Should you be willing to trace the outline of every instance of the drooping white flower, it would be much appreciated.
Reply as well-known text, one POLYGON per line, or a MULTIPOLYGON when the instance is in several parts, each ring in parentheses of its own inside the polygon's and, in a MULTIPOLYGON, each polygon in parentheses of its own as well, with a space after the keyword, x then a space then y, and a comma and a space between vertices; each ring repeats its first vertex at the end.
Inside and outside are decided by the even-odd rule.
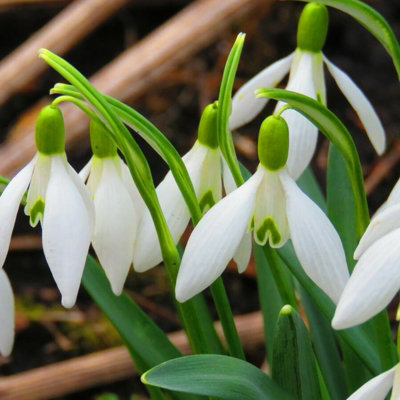
POLYGON ((400 240, 400 203, 394 202, 376 215, 372 220, 355 251, 354 258, 358 260, 353 272, 338 304, 332 324, 335 329, 343 329, 363 323, 384 309, 397 293, 400 287, 400 250, 399 246, 400 240))
POLYGON ((266 119, 260 128, 259 147, 260 164, 255 174, 245 183, 215 205, 201 220, 190 237, 183 256, 176 284, 176 298, 182 302, 187 300, 207 287, 219 277, 237 250, 243 237, 251 228, 254 232, 254 240, 262 246, 268 241, 272 247, 282 247, 290 237, 298 258, 308 276, 336 303, 348 279, 348 272, 343 248, 339 237, 329 220, 316 204, 303 193, 289 175, 285 166, 288 152, 288 135, 287 126, 283 118, 273 116, 266 119))
MULTIPOLYGON (((216 135, 216 116, 217 110, 215 104, 211 104, 204 110, 199 127, 199 137, 192 148, 182 159, 186 167, 191 180, 202 211, 205 212, 221 199, 222 193, 221 175, 223 174, 225 189, 228 193, 236 188, 233 178, 230 173, 229 168, 225 165, 222 173, 221 166, 223 159, 219 150, 216 135)), ((173 239, 177 243, 188 225, 190 218, 190 214, 184 199, 170 170, 156 189, 159 200, 173 239)), ((139 272, 144 272, 158 264, 162 261, 161 250, 154 224, 148 209, 146 209, 139 225, 133 260, 134 269, 139 272)), ((243 239, 242 245, 234 258, 238 266, 238 270, 242 272, 247 266, 251 255, 251 238, 248 236, 243 239)))
MULTIPOLYGON (((295 52, 267 67, 239 89, 233 98, 232 105, 232 111, 229 122, 230 129, 236 129, 252 120, 263 109, 267 102, 267 98, 260 99, 255 97, 254 93, 256 89, 276 86, 289 71, 289 79, 286 89, 292 91, 303 94, 326 103, 325 84, 323 66, 324 62, 340 89, 359 117, 371 142, 378 154, 382 154, 385 148, 385 133, 382 125, 370 102, 348 75, 337 67, 326 58, 321 51, 324 44, 327 30, 328 16, 326 7, 322 4, 310 3, 304 9, 299 22, 298 39, 298 46, 295 52)), ((282 113, 289 126, 290 136, 290 145, 288 161, 289 174, 296 180, 308 165, 315 151, 318 129, 309 121, 297 111, 289 109, 282 113)), ((278 102, 275 112, 281 109, 283 102, 278 102)))
POLYGON ((1 320, 0 329, 0 352, 3 356, 7 356, 11 353, 14 341, 14 298, 12 289, 10 283, 6 274, 4 270, 0 270, 0 322, 1 320))
POLYGON ((42 227, 42 239, 44 253, 53 276, 62 296, 62 304, 66 307, 72 307, 75 302, 93 231, 94 213, 90 194, 73 168, 68 164, 64 148, 65 140, 64 125, 61 111, 52 105, 43 109, 38 118, 36 128, 36 141, 38 152, 30 163, 21 170, 9 183, 0 197, 0 218, 2 222, 0 226, 0 265, 3 265, 8 251, 10 240, 18 209, 25 192, 29 188, 25 209, 25 213, 30 216, 30 224, 35 227, 40 220, 42 227))
POLYGON ((350 396, 347 400, 385 400, 390 390, 392 389, 390 400, 400 400, 400 367, 398 363, 396 366, 385 372, 377 376, 370 380, 350 396))
POLYGON ((145 205, 136 187, 126 164, 119 158, 116 146, 102 126, 95 121, 91 119, 90 134, 92 148, 94 156, 79 174, 84 183, 87 179, 87 186, 93 199, 95 212, 95 220, 92 244, 100 262, 110 282, 113 291, 117 296, 121 293, 133 259, 133 253, 139 217, 145 209, 145 205))

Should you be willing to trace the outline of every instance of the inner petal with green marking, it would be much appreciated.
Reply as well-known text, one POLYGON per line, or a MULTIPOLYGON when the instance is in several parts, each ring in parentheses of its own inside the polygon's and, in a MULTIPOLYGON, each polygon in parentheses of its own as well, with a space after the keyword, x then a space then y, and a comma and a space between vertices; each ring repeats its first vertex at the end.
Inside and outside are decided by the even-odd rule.
POLYGON ((30 222, 31 226, 36 226, 39 221, 42 221, 44 213, 45 203, 44 199, 42 198, 37 198, 35 202, 33 204, 30 210, 30 222))
POLYGON ((282 247, 289 237, 289 231, 286 214, 286 201, 282 186, 280 181, 278 172, 272 172, 265 169, 265 176, 258 189, 256 197, 256 201, 253 218, 251 224, 254 235, 254 239, 258 244, 263 245, 268 241, 272 247, 282 247))
POLYGON ((38 222, 42 220, 45 204, 46 193, 47 185, 49 180, 51 163, 51 158, 52 157, 40 154, 33 173, 31 182, 28 193, 26 205, 24 209, 25 214, 30 216, 30 223, 32 227, 36 226, 38 222))

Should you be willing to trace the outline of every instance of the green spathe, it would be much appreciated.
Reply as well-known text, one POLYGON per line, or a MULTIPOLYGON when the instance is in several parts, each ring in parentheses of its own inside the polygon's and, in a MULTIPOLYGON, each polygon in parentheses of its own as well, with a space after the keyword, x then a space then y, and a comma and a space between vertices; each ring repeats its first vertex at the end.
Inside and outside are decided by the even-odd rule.
POLYGON ((289 133, 286 121, 281 116, 269 116, 262 122, 260 129, 258 143, 258 154, 260 162, 264 167, 271 171, 275 171, 285 166, 287 160, 289 147, 289 133))
POLYGON ((217 124, 217 118, 218 102, 216 101, 213 103, 208 105, 204 110, 200 120, 198 132, 198 141, 202 144, 210 148, 215 149, 218 147, 217 124))
POLYGON ((90 140, 93 153, 96 157, 101 158, 106 158, 113 157, 117 155, 117 147, 111 136, 110 132, 108 132, 105 126, 93 119, 91 119, 90 124, 90 140))
POLYGON ((318 3, 309 3, 304 8, 300 17, 297 35, 297 46, 302 50, 313 52, 320 52, 324 46, 328 29, 329 17, 328 11, 325 5, 318 3))
POLYGON ((40 113, 36 122, 35 137, 37 149, 41 154, 50 155, 60 154, 65 152, 65 130, 63 116, 61 110, 56 106, 50 105, 43 108, 40 113))

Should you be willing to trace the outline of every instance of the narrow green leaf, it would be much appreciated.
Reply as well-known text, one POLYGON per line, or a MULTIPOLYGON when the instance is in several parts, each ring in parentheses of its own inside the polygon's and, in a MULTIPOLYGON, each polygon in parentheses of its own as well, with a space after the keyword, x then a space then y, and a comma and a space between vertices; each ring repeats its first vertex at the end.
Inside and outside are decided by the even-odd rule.
MULTIPOLYGON (((305 273, 296 257, 291 243, 287 243, 284 247, 278 250, 278 253, 295 277, 307 292, 327 319, 331 321, 335 311, 335 306, 325 293, 315 285, 305 273)), ((358 326, 353 328, 339 331, 336 331, 336 334, 349 344, 363 361, 366 366, 375 376, 381 372, 379 356, 377 352, 374 340, 370 338, 364 326, 358 326)))
POLYGON ((272 360, 273 342, 273 337, 279 313, 284 304, 277 288, 269 265, 265 257, 262 247, 254 243, 254 253, 256 270, 256 274, 259 298, 261 310, 263 316, 264 332, 265 343, 267 350, 268 360, 272 360))
MULTIPOLYGON (((108 281, 102 269, 91 256, 88 256, 82 280, 84 286, 91 296, 116 328, 127 347, 139 371, 142 372, 167 360, 179 357, 183 354, 171 343, 166 335, 137 305, 131 298, 124 293, 119 296, 115 296, 112 292, 108 281)), ((178 393, 174 393, 173 397, 178 400, 185 400, 189 398, 178 393)), ((155 398, 164 399, 162 396, 155 398)), ((194 396, 193 400, 199 399, 194 396)))
POLYGON ((240 171, 240 167, 236 155, 231 133, 228 128, 228 123, 231 110, 231 101, 233 85, 243 46, 245 37, 245 34, 240 33, 235 42, 228 57, 225 67, 221 83, 218 102, 218 113, 217 117, 218 137, 219 146, 224 157, 231 171, 237 186, 240 186, 244 181, 240 171))
POLYGON ((286 102, 293 108, 302 114, 318 127, 321 132, 338 148, 346 163, 346 167, 350 178, 357 214, 357 233, 359 239, 361 237, 369 223, 369 212, 365 194, 363 177, 360 162, 356 148, 350 134, 347 129, 339 119, 327 108, 317 101, 306 96, 296 93, 280 89, 260 89, 256 91, 259 97, 265 97, 286 102))
POLYGON ((180 358, 166 362, 145 373, 142 377, 142 382, 146 384, 177 391, 218 397, 222 399, 233 400, 289 400, 293 398, 272 381, 268 376, 255 366, 237 358, 218 355, 194 355, 180 358))
POLYGON ((309 337, 308 332, 299 314, 289 305, 285 305, 280 312, 274 338, 272 368, 272 378, 284 389, 294 395, 295 399, 302 400, 317 399, 321 398, 318 375, 314 359, 314 355, 309 337))
POLYGON ((392 58, 395 67, 400 80, 400 46, 392 29, 384 17, 373 8, 362 1, 356 0, 302 0, 300 1, 317 2, 330 6, 340 10, 348 14, 358 21, 360 24, 376 37, 376 38, 383 46, 392 58))
POLYGON ((330 323, 317 307, 304 289, 300 286, 299 291, 302 302, 307 318, 312 340, 314 350, 319 364, 320 370, 330 396, 331 400, 342 400, 347 398, 347 393, 345 377, 340 356, 333 332, 330 323))

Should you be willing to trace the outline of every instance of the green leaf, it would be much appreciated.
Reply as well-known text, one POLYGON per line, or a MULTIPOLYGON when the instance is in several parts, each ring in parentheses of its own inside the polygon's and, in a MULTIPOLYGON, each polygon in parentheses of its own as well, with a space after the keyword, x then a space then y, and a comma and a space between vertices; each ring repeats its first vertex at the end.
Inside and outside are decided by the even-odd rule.
MULTIPOLYGON (((326 318, 331 321, 335 311, 335 306, 325 293, 315 285, 305 273, 298 260, 295 254, 291 243, 287 243, 284 247, 278 250, 278 253, 295 277, 307 292, 311 298, 316 304, 326 318)), ((343 339, 349 346, 353 348, 365 365, 372 373, 376 375, 382 372, 380 365, 379 355, 376 349, 375 343, 363 326, 358 326, 353 328, 339 331, 336 331, 336 335, 343 339)))
MULTIPOLYGON (((327 191, 328 215, 334 225, 341 238, 346 255, 348 265, 351 272, 356 264, 353 255, 358 242, 356 228, 356 213, 354 201, 351 191, 351 183, 345 165, 343 158, 336 148, 331 145, 328 158, 327 191)), ((383 371, 393 366, 397 359, 387 312, 383 311, 370 322, 371 327, 375 330, 377 338, 376 345, 379 350, 383 371)), ((362 371, 362 367, 357 366, 360 360, 358 356, 345 353, 351 353, 344 346, 343 351, 348 361, 346 370, 349 376, 348 382, 354 385, 352 389, 359 387, 369 375, 362 371)))
MULTIPOLYGON (((84 286, 94 300, 110 320, 121 336, 129 351, 139 371, 142 372, 167 360, 179 357, 183 354, 172 344, 166 335, 137 305, 131 298, 124 293, 119 296, 115 296, 111 290, 109 283, 102 269, 91 256, 88 256, 82 280, 84 286)), ((178 400, 185 400, 188 398, 177 393, 172 396, 178 400)), ((155 398, 164 399, 162 396, 155 398)), ((196 396, 193 400, 197 400, 196 396)))
POLYGON ((258 97, 265 97, 286 102, 293 108, 302 114, 318 127, 321 132, 338 148, 345 161, 350 180, 357 212, 357 230, 358 238, 362 238, 361 237, 369 223, 369 212, 365 194, 363 177, 359 157, 355 146, 351 136, 347 129, 339 119, 328 109, 316 100, 300 94, 280 89, 260 89, 256 91, 258 97))
POLYGON ((231 101, 233 85, 237 69, 240 59, 241 52, 244 44, 245 34, 240 33, 235 42, 228 57, 225 67, 221 83, 218 102, 218 111, 217 120, 218 138, 219 146, 224 157, 230 169, 236 183, 238 187, 244 182, 236 155, 231 133, 228 128, 228 123, 231 110, 231 101))
POLYGON ((166 362, 145 373, 142 377, 142 383, 172 390, 218 397, 222 399, 233 400, 289 400, 294 398, 281 389, 265 374, 255 366, 237 358, 219 355, 194 355, 180 358, 166 362))
POLYGON ((254 253, 256 272, 258 292, 262 315, 263 315, 264 333, 265 343, 267 350, 268 360, 272 360, 273 342, 273 337, 279 313, 284 304, 282 300, 276 285, 269 265, 265 257, 262 247, 254 243, 254 253))
POLYGON ((331 400, 342 400, 347 397, 347 393, 345 377, 340 356, 333 331, 328 320, 320 311, 304 289, 300 286, 299 291, 302 302, 307 318, 314 350, 320 367, 321 373, 330 396, 331 400))
POLYGON ((358 21, 360 24, 376 37, 376 38, 383 46, 392 58, 399 78, 400 80, 400 46, 392 29, 384 17, 373 8, 361 1, 357 0, 302 0, 300 1, 317 2, 330 6, 340 10, 348 14, 358 21))
POLYGON ((301 400, 317 399, 321 398, 318 376, 312 348, 307 330, 299 314, 289 305, 285 305, 282 309, 279 316, 274 338, 272 366, 272 378, 285 390, 293 394, 296 399, 301 400))

